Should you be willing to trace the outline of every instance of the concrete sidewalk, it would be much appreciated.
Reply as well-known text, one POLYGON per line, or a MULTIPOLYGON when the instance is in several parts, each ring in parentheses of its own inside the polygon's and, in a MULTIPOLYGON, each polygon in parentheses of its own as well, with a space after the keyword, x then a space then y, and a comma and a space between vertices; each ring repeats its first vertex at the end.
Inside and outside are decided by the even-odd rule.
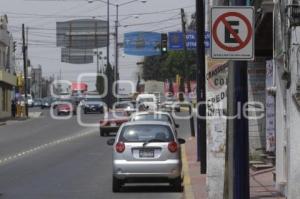
MULTIPOLYGON (((200 174, 200 164, 197 160, 197 153, 196 138, 187 139, 182 151, 183 153, 183 159, 184 181, 184 199, 206 199, 208 195, 207 193, 206 180, 206 175, 200 174)), ((279 192, 275 188, 273 184, 273 173, 272 173, 274 169, 270 169, 268 170, 256 171, 250 170, 250 199, 264 199, 266 198, 271 199, 284 199, 284 197, 281 197, 279 192)))

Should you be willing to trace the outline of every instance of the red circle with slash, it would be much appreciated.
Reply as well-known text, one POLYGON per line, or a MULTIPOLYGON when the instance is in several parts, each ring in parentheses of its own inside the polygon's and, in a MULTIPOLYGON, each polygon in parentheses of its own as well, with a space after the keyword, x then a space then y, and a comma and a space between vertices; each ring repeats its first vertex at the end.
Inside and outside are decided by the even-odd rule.
POLYGON ((236 12, 228 12, 223 14, 218 17, 213 25, 212 32, 213 32, 212 36, 218 46, 223 49, 227 51, 236 51, 240 50, 246 46, 250 41, 252 37, 252 26, 249 20, 245 16, 240 13, 236 12), (226 20, 226 17, 236 17, 241 19, 245 24, 248 32, 245 40, 242 40, 240 37, 234 30, 231 26, 226 20), (225 27, 233 36, 233 37, 239 45, 237 46, 228 46, 222 43, 219 39, 217 33, 217 29, 221 22, 223 23, 225 27))

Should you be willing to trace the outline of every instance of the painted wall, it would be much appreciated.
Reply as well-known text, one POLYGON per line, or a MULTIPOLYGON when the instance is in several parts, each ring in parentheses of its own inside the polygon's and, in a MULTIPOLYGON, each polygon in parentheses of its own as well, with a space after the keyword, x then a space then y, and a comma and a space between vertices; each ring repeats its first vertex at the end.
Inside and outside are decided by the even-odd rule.
POLYGON ((287 92, 287 97, 286 95, 287 103, 287 154, 288 152, 287 160, 288 164, 287 179, 288 179, 287 186, 287 198, 299 198, 300 194, 300 149, 300 102, 296 103, 296 101, 293 96, 296 92, 296 86, 300 84, 298 82, 300 79, 300 64, 298 60, 300 55, 300 38, 297 37, 300 33, 300 27, 297 27, 291 31, 291 43, 293 44, 290 48, 290 60, 289 64, 291 76, 291 85, 287 92))

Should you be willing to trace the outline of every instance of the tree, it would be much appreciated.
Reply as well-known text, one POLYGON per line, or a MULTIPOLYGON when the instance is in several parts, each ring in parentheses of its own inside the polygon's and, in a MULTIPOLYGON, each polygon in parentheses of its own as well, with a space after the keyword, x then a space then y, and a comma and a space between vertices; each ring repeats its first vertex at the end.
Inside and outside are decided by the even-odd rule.
MULTIPOLYGON (((116 100, 115 96, 113 94, 113 87, 112 87, 114 80, 114 71, 111 66, 112 65, 108 65, 105 70, 103 74, 104 75, 106 76, 107 80, 107 94, 103 99, 106 104, 109 107, 107 108, 112 108, 113 104, 116 100)), ((103 95, 105 90, 105 80, 103 76, 97 75, 96 86, 97 90, 100 95, 103 95)))

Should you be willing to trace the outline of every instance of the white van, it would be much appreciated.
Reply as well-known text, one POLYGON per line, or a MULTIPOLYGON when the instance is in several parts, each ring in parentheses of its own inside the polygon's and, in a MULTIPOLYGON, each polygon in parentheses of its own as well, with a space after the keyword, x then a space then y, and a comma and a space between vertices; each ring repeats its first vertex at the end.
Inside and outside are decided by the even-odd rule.
POLYGON ((153 94, 139 94, 136 99, 137 104, 141 104, 145 105, 145 108, 146 106, 148 110, 155 111, 157 110, 158 106, 157 106, 158 104, 156 96, 153 94))

